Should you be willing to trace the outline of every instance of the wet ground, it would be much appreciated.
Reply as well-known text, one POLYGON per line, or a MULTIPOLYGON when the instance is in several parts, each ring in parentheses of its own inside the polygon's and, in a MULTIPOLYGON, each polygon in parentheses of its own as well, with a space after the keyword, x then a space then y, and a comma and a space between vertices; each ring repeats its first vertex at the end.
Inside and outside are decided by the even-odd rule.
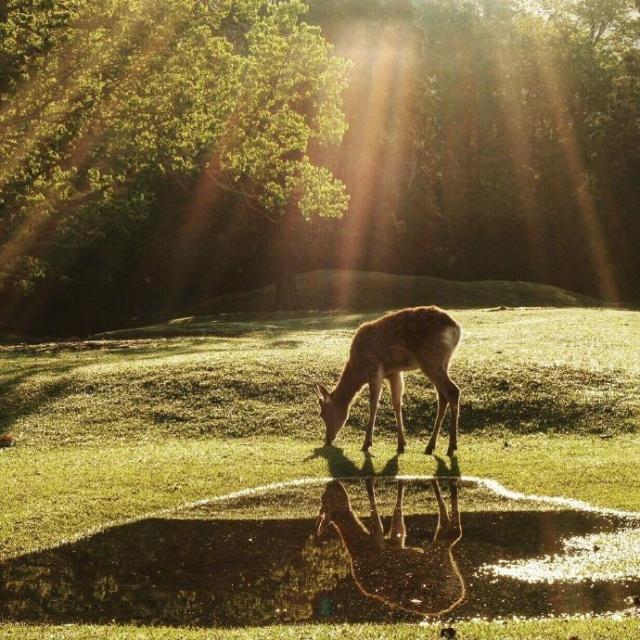
POLYGON ((566 507, 535 500, 512 500, 471 481, 379 479, 375 482, 361 479, 287 487, 274 491, 206 504, 174 512, 170 517, 152 518, 112 528, 70 544, 12 559, 0 564, 0 621, 55 623, 126 623, 230 627, 300 622, 384 622, 474 618, 533 617, 630 611, 640 599, 640 519, 566 507))

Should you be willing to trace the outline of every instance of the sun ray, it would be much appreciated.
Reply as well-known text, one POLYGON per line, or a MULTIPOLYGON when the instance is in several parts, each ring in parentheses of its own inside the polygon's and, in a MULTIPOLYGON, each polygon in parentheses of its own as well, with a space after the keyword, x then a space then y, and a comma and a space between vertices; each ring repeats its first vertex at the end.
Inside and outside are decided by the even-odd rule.
MULTIPOLYGON (((108 121, 114 116, 110 111, 117 106, 122 92, 125 87, 133 61, 123 71, 123 78, 116 89, 99 107, 93 118, 81 132, 80 137, 71 137, 59 154, 64 159, 64 167, 82 169, 90 159, 93 148, 102 138, 108 128, 108 121)), ((35 215, 35 211, 26 213, 24 221, 3 244, 0 250, 0 267, 16 256, 25 254, 31 246, 39 242, 44 234, 59 221, 59 216, 35 215)), ((158 53, 170 41, 170 34, 163 25, 164 38, 154 39, 150 33, 144 48, 135 63, 137 68, 144 69, 144 59, 149 65, 158 53)), ((55 198, 54 187, 49 187, 43 195, 45 204, 55 198)), ((72 90, 62 102, 68 106, 68 100, 73 92, 72 90)), ((62 78, 67 74, 66 64, 61 71, 62 78)), ((96 52, 97 59, 101 52, 96 52)), ((93 64, 90 59, 87 64, 93 64)), ((107 59, 104 64, 109 64, 107 59)))
POLYGON ((608 245, 604 235, 597 208, 588 182, 586 169, 573 125, 566 111, 568 91, 563 78, 558 70, 556 62, 548 51, 541 49, 536 49, 536 61, 549 103, 565 161, 580 213, 579 221, 586 231, 590 258, 595 268, 601 295, 607 300, 618 301, 620 297, 608 245))
POLYGON ((202 248, 204 239, 204 233, 211 223, 211 214, 214 204, 224 193, 221 178, 221 171, 215 155, 201 173, 194 187, 188 197, 188 202, 181 217, 181 225, 178 230, 173 253, 173 266, 165 304, 170 308, 175 298, 183 289, 186 282, 192 274, 195 260, 194 255, 197 250, 202 248))
POLYGON ((544 236, 534 184, 536 179, 532 146, 530 142, 530 133, 526 127, 527 117, 522 102, 522 78, 518 73, 518 65, 513 48, 503 41, 496 38, 492 41, 496 78, 502 99, 500 106, 502 119, 505 127, 507 147, 513 159, 512 166, 518 189, 518 197, 524 218, 526 235, 528 268, 539 279, 544 281, 547 275, 544 254, 544 236))
MULTIPOLYGON (((122 99, 122 92, 137 78, 131 72, 134 67, 133 59, 122 71, 122 77, 116 84, 115 90, 98 106, 87 123, 78 130, 79 135, 69 139, 59 153, 63 160, 61 168, 83 170, 93 158, 92 152, 108 132, 117 116, 118 106, 122 99)), ((25 211, 24 218, 3 243, 0 249, 0 267, 9 263, 18 256, 26 255, 47 239, 56 227, 73 210, 74 202, 68 202, 66 208, 54 206, 58 198, 54 185, 50 185, 40 195, 42 204, 55 208, 55 214, 39 213, 37 207, 25 211)), ((158 53, 171 42, 171 24, 163 24, 155 35, 153 32, 146 34, 145 43, 139 55, 135 60, 135 68, 141 72, 157 58, 158 53)), ((47 299, 54 294, 51 290, 41 289, 38 296, 31 301, 24 315, 27 319, 36 315, 40 309, 45 307, 47 299)), ((6 300, 2 310, 4 316, 11 315, 14 308, 22 302, 18 299, 6 300)), ((72 84, 61 102, 68 105, 74 90, 72 84)), ((96 51, 94 57, 88 59, 87 64, 94 64, 100 59, 100 52, 96 51)), ((65 78, 68 68, 64 63, 60 71, 61 78, 65 78)), ((120 30, 120 36, 124 37, 125 30, 120 30)), ((99 67, 109 63, 107 58, 99 67)), ((64 79, 68 85, 70 79, 64 79)))
MULTIPOLYGON (((400 186, 403 176, 404 151, 409 144, 408 137, 403 129, 408 123, 403 112, 409 102, 412 85, 411 79, 415 57, 415 44, 410 38, 410 30, 402 20, 394 20, 372 26, 370 21, 361 20, 344 25, 336 40, 336 51, 354 61, 355 78, 346 96, 346 112, 358 115, 350 125, 346 146, 349 151, 338 162, 337 172, 350 187, 351 200, 337 256, 338 264, 344 268, 354 268, 366 262, 371 233, 392 233, 400 196, 400 186), (389 227, 372 229, 375 220, 377 225, 380 217, 375 214, 383 207, 386 211, 389 227), (374 41, 371 34, 375 32, 378 36, 374 41)), ((354 294, 345 282, 332 295, 332 304, 344 308, 348 305, 354 294)))

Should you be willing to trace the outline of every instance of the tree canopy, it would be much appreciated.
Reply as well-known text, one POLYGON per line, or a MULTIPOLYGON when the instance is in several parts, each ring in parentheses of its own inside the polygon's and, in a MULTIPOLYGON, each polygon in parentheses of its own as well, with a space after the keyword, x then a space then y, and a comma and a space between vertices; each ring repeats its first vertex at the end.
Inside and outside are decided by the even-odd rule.
POLYGON ((204 170, 224 189, 235 190, 275 220, 293 199, 302 217, 342 215, 348 202, 345 186, 323 167, 313 163, 306 152, 309 145, 339 143, 346 129, 341 97, 346 84, 347 62, 336 56, 318 28, 301 21, 307 7, 299 0, 226 0, 218 2, 191 0, 108 0, 98 3, 81 0, 12 0, 1 24, 0 67, 3 88, 0 109, 0 204, 2 252, 0 260, 0 283, 30 291, 51 267, 70 270, 78 253, 106 240, 112 248, 100 267, 105 276, 118 264, 120 240, 148 215, 158 181, 174 181, 177 185, 204 170))
POLYGON ((24 318, 16 310, 37 305, 39 314, 81 309, 90 327, 151 315, 159 309, 176 311, 220 293, 274 282, 288 262, 301 270, 342 267, 467 279, 532 280, 618 301, 640 301, 640 9, 637 0, 312 0, 308 8, 298 0, 142 0, 90 3, 86 0, 10 0, 0 12, 0 278, 2 288, 0 320, 24 318), (295 252, 295 260, 281 260, 283 249, 295 252))

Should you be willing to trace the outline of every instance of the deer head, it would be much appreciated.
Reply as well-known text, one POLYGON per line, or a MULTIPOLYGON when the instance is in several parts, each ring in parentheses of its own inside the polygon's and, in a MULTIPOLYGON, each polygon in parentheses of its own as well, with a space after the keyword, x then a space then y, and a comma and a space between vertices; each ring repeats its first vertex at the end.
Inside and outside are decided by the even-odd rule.
POLYGON ((332 444, 346 421, 348 416, 348 407, 343 406, 334 399, 331 394, 323 385, 316 383, 315 387, 318 398, 320 409, 320 414, 325 424, 325 445, 328 446, 332 444))

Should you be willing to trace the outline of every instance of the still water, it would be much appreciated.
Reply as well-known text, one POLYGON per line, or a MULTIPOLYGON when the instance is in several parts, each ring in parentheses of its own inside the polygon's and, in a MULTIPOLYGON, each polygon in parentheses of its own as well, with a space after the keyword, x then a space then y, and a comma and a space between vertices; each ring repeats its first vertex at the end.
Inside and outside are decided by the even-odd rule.
POLYGON ((512 500, 473 481, 449 480, 345 479, 291 487, 207 504, 111 528, 79 541, 0 563, 0 620, 48 623, 123 623, 231 627, 303 622, 380 622, 550 616, 632 611, 640 593, 640 521, 633 517, 551 505, 535 499, 512 500))

